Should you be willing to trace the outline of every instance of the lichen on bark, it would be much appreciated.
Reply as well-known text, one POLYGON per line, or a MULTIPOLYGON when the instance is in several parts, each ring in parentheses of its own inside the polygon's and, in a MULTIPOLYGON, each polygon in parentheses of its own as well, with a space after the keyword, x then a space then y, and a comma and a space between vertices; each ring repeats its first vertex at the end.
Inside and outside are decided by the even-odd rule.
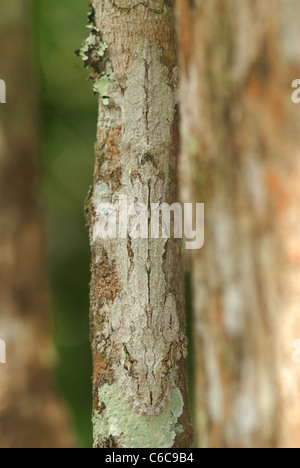
POLYGON ((182 426, 177 422, 182 413, 184 404, 182 396, 179 389, 173 389, 169 404, 159 416, 142 416, 135 411, 121 393, 118 384, 111 385, 105 384, 99 391, 99 401, 103 402, 105 408, 100 414, 96 414, 93 419, 95 447, 99 446, 104 437, 105 441, 111 438, 120 441, 123 447, 130 448, 167 448, 172 447, 177 434, 181 434, 183 430, 182 426))

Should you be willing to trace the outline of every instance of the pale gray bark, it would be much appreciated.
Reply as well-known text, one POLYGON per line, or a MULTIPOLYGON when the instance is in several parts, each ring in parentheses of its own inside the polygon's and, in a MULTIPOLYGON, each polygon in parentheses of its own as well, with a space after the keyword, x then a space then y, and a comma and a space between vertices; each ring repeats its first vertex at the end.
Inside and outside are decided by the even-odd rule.
POLYGON ((292 361, 292 342, 300 337, 299 302, 300 292, 299 231, 300 207, 300 131, 300 108, 291 103, 291 83, 300 73, 300 2, 292 0, 200 0, 194 1, 178 0, 178 25, 180 40, 182 134, 181 176, 183 201, 205 202, 205 248, 193 257, 193 279, 195 300, 196 382, 196 414, 199 445, 203 447, 250 447, 299 446, 300 412, 299 388, 300 370, 292 361))
POLYGON ((93 6, 96 13, 97 45, 102 61, 93 74, 95 85, 100 94, 94 185, 89 206, 90 236, 92 255, 91 307, 92 345, 94 360, 94 435, 96 447, 189 447, 192 442, 185 367, 186 351, 183 273, 180 242, 164 239, 135 239, 128 235, 124 239, 104 240, 99 237, 99 227, 103 216, 102 203, 118 201, 121 195, 127 196, 128 204, 144 203, 148 208, 153 203, 176 201, 176 162, 178 142, 176 41, 174 35, 173 1, 93 0, 93 6))

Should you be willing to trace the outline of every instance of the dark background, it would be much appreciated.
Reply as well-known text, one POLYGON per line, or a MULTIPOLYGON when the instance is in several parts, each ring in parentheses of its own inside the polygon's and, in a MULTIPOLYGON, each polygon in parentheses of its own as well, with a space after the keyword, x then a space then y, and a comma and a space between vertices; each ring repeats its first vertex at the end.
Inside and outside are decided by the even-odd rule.
POLYGON ((58 386, 71 410, 75 427, 82 447, 92 447, 91 409, 92 405, 91 386, 92 365, 89 344, 88 305, 89 283, 89 256, 88 233, 83 212, 83 206, 93 174, 93 145, 96 133, 97 101, 92 92, 90 83, 85 80, 88 75, 74 51, 79 48, 87 33, 85 26, 88 8, 87 2, 80 0, 34 0, 32 4, 33 11, 34 43, 40 74, 41 111, 43 118, 43 196, 46 216, 48 255, 52 293, 52 313, 54 334, 58 351, 57 376, 58 386))

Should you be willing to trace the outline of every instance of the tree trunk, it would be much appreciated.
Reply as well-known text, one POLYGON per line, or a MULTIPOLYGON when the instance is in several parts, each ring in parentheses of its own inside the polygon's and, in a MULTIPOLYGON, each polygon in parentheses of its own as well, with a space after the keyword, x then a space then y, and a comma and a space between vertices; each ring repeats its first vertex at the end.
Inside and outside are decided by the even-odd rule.
POLYGON ((100 94, 94 184, 89 204, 90 239, 92 255, 91 306, 91 336, 94 365, 94 404, 93 415, 95 447, 135 447, 190 447, 192 442, 186 375, 186 350, 183 271, 180 244, 177 240, 138 238, 139 230, 148 230, 151 224, 149 210, 152 203, 177 201, 176 166, 178 146, 177 83, 176 49, 174 33, 173 1, 159 0, 138 1, 134 0, 94 0, 90 21, 91 34, 80 53, 87 64, 95 66, 92 77, 95 81, 94 88, 100 94), (104 203, 120 203, 125 210, 126 201, 141 218, 135 225, 132 217, 126 230, 127 214, 119 216, 117 239, 103 239, 103 227, 107 214, 104 203))
POLYGON ((300 188, 300 108, 291 102, 291 83, 300 73, 300 31, 299 26, 300 2, 293 0, 197 0, 178 0, 178 25, 180 40, 182 133, 181 175, 181 193, 183 201, 205 202, 205 247, 193 256, 192 264, 195 302, 196 380, 196 414, 199 443, 200 447, 299 447, 300 423, 300 369, 292 362, 293 342, 300 337, 299 303, 300 285, 300 245, 299 240, 300 188))
POLYGON ((55 393, 51 375, 52 371, 53 350, 49 340, 48 305, 47 289, 45 279, 45 253, 41 214, 38 202, 37 187, 38 166, 41 152, 38 142, 37 108, 35 79, 32 67, 31 44, 29 29, 29 4, 27 0, 7 1, 1 0, 0 31, 1 52, 0 57, 0 78, 6 82, 7 90, 6 104, 0 104, 0 337, 6 344, 6 364, 0 364, 0 448, 58 448, 69 447, 73 444, 64 410, 55 393))

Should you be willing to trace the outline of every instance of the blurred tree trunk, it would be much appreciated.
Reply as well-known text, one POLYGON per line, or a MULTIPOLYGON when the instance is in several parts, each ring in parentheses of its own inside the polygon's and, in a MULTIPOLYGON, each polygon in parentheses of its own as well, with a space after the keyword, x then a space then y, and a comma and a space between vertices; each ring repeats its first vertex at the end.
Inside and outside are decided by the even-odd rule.
POLYGON ((182 198, 184 202, 205 202, 205 247, 193 255, 192 263, 195 300, 195 336, 197 357, 196 374, 196 420, 200 447, 300 447, 300 369, 292 361, 293 341, 300 338, 300 244, 299 240, 300 198, 300 108, 291 103, 291 82, 300 75, 300 2, 295 0, 178 0, 178 20, 181 75, 182 151, 180 166, 182 198))
POLYGON ((37 90, 30 51, 32 47, 29 24, 30 20, 29 0, 1 0, 0 31, 0 78, 6 81, 7 89, 7 104, 0 104, 0 339, 5 340, 7 348, 7 364, 0 366, 0 448, 50 448, 71 447, 73 443, 65 412, 55 393, 52 378, 53 349, 50 340, 50 328, 47 314, 49 305, 45 277, 45 251, 41 212, 38 202, 38 185, 39 165, 41 154, 38 138, 39 131, 36 94, 37 90))
MULTIPOLYGON (((92 29, 94 12, 97 29, 93 29, 90 37, 81 52, 84 60, 88 60, 85 52, 90 53, 90 64, 102 55, 100 66, 93 76, 100 97, 94 185, 89 208, 92 258, 91 305, 91 336, 94 361, 94 438, 96 447, 190 447, 192 443, 186 373, 186 351, 183 272, 180 244, 166 239, 138 239, 124 231, 120 238, 102 240, 100 233, 105 213, 102 203, 118 202, 121 196, 127 197, 128 208, 132 203, 138 213, 142 202, 146 208, 146 229, 151 224, 148 212, 151 203, 176 201, 176 166, 178 139, 176 43, 174 33, 174 2, 163 0, 147 0, 142 2, 135 0, 95 0, 90 18, 92 29)), ((126 212, 118 227, 128 219, 126 212)))

